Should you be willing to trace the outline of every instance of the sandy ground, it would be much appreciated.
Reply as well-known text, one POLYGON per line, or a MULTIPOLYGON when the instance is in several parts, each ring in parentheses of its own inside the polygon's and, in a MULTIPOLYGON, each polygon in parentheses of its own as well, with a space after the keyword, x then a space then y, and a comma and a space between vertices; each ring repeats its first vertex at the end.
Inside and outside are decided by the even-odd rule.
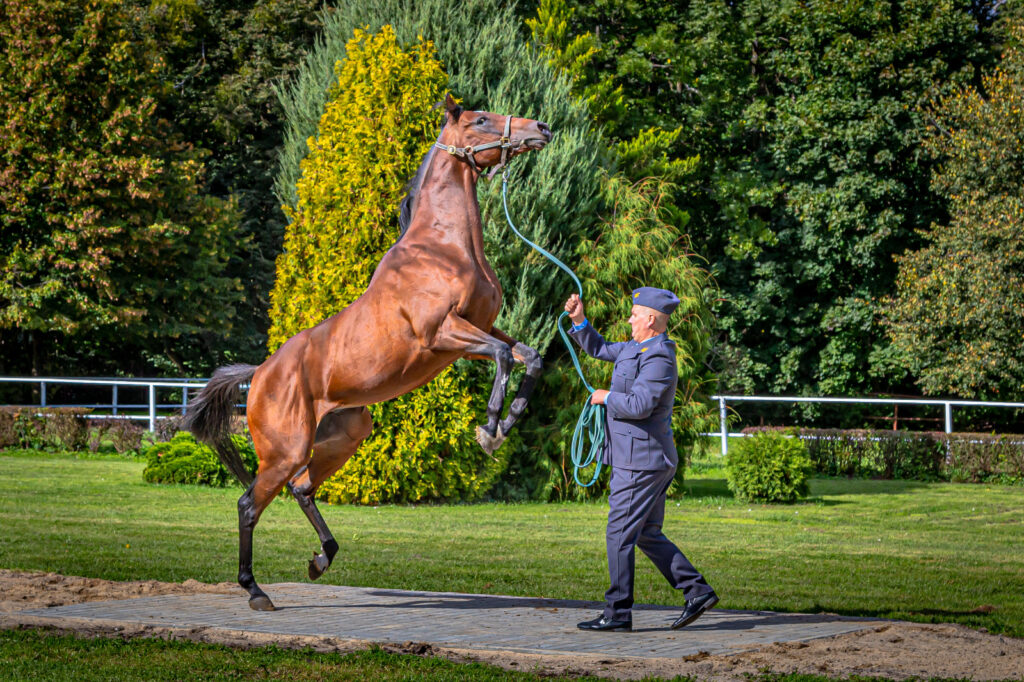
MULTIPOLYGON (((765 648, 728 656, 700 654, 679 659, 612 659, 588 655, 566 657, 450 649, 417 642, 383 645, 387 651, 443 657, 456 661, 481 661, 509 669, 547 674, 594 675, 611 678, 636 679, 648 676, 671 677, 685 674, 702 679, 738 682, 761 671, 810 673, 839 677, 854 675, 890 677, 895 679, 936 677, 981 680, 1024 680, 1024 640, 983 633, 959 625, 926 625, 893 621, 870 630, 802 643, 776 643, 765 648)), ((179 584, 153 581, 117 582, 47 573, 0 570, 0 629, 39 627, 43 622, 20 613, 24 609, 56 606, 89 601, 119 599, 166 594, 233 593, 244 594, 238 586, 227 582, 213 585, 190 580, 179 584)), ((174 629, 143 626, 119 627, 98 627, 94 624, 69 622, 61 629, 85 636, 160 637, 216 643, 245 648, 270 644, 286 647, 310 647, 319 651, 347 652, 365 647, 365 643, 336 638, 290 637, 206 628, 174 629)))

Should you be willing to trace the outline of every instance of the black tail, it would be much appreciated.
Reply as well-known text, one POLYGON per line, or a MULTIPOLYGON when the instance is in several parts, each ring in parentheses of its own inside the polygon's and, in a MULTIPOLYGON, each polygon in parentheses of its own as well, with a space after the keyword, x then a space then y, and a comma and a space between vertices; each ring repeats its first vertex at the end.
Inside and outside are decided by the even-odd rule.
POLYGON ((252 482, 254 477, 246 468, 240 454, 231 439, 229 429, 231 418, 240 395, 239 385, 250 380, 258 367, 250 365, 236 364, 219 368, 197 397, 189 403, 184 426, 196 439, 209 445, 215 450, 224 466, 247 488, 252 482))

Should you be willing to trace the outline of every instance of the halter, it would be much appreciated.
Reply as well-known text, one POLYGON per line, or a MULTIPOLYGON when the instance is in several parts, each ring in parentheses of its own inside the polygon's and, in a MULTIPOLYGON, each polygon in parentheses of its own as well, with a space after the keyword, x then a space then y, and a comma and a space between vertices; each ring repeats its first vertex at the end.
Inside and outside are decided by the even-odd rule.
POLYGON ((435 141, 435 146, 446 151, 451 155, 465 159, 471 167, 479 176, 483 173, 477 165, 475 159, 475 154, 488 149, 500 147, 502 151, 500 163, 493 167, 488 177, 492 178, 508 162, 508 151, 514 147, 510 139, 510 133, 512 116, 507 116, 505 122, 503 136, 498 140, 476 146, 457 147, 453 145, 446 145, 435 141))

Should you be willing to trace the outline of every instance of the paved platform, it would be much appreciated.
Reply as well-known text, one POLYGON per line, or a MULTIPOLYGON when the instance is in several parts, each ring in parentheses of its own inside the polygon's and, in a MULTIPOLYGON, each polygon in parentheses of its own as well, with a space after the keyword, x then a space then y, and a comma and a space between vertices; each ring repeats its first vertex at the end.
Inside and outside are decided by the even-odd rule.
POLYGON ((628 658, 681 657, 701 653, 726 654, 758 648, 776 642, 805 641, 879 626, 879 619, 714 609, 688 627, 674 632, 668 627, 681 610, 678 606, 640 605, 635 607, 633 633, 598 633, 577 631, 575 623, 595 617, 602 607, 598 602, 451 593, 440 593, 294 583, 263 585, 279 610, 261 613, 249 609, 244 595, 206 594, 147 597, 115 601, 93 602, 21 612, 58 623, 66 618, 108 625, 144 625, 174 628, 211 628, 286 635, 324 636, 374 643, 422 642, 455 649, 504 651, 553 655, 596 655, 628 658))

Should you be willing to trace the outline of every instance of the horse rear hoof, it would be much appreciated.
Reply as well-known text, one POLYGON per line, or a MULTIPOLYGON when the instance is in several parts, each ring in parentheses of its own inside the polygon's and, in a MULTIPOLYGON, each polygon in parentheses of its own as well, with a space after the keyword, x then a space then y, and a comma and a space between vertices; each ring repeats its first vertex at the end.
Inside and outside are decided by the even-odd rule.
POLYGON ((316 580, 326 571, 330 564, 330 562, 324 554, 318 554, 314 553, 314 557, 309 561, 308 570, 308 575, 311 580, 316 580))
POLYGON ((249 605, 252 610, 261 611, 274 611, 276 608, 268 597, 264 595, 259 595, 251 598, 249 601, 249 605))
POLYGON ((488 455, 492 455, 504 441, 505 437, 499 425, 494 436, 490 435, 481 426, 477 426, 476 431, 476 439, 483 449, 488 455))

